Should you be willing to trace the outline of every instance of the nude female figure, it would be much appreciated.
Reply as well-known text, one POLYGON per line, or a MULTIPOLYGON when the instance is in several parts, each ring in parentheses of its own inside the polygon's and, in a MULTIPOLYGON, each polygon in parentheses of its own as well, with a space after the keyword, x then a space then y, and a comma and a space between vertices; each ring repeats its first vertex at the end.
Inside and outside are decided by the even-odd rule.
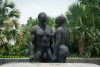
POLYGON ((67 45, 67 41, 68 37, 67 39, 68 36, 67 31, 63 25, 65 21, 66 23, 66 18, 64 16, 60 16, 56 18, 55 22, 57 25, 57 29, 56 30, 52 35, 52 36, 54 39, 53 52, 53 59, 52 57, 53 62, 66 62, 66 58, 68 55, 68 49, 66 45, 67 45))

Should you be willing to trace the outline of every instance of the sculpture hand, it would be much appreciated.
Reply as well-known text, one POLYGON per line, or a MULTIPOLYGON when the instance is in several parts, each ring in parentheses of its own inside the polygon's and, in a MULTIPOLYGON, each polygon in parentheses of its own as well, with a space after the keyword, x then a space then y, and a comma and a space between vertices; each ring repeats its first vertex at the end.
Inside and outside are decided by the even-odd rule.
POLYGON ((58 61, 57 60, 57 58, 54 54, 52 60, 54 62, 58 61))
POLYGON ((34 61, 35 59, 34 60, 34 55, 31 55, 30 58, 30 62, 34 61))

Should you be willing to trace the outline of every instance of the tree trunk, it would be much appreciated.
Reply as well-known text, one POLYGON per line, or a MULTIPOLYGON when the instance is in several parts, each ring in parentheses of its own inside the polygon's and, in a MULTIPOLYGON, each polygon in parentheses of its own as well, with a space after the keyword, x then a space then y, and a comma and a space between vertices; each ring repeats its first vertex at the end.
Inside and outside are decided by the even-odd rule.
POLYGON ((85 57, 86 53, 86 47, 82 41, 83 40, 80 40, 78 45, 79 47, 79 51, 80 57, 85 57))

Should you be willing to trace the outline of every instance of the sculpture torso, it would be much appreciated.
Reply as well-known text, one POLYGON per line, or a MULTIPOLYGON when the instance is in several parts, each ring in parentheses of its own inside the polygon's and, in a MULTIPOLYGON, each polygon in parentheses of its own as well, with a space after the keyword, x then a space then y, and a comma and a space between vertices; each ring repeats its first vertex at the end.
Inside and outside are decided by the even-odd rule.
POLYGON ((49 48, 50 46, 50 36, 52 32, 51 27, 50 29, 47 25, 45 28, 40 27, 42 26, 37 25, 35 27, 34 25, 35 31, 35 44, 36 50, 39 50, 44 51, 46 49, 44 48, 49 48))
POLYGON ((58 27, 54 33, 54 37, 55 35, 54 39, 55 39, 54 43, 56 43, 57 39, 56 40, 56 35, 59 31, 60 32, 61 38, 61 45, 66 45, 65 42, 66 44, 67 34, 67 30, 63 27, 59 27, 59 29, 58 27))
POLYGON ((52 48, 54 48, 53 61, 56 62, 66 62, 66 58, 68 54, 68 49, 66 45, 67 41, 67 33, 66 29, 62 26, 61 26, 57 28, 53 35, 54 39, 54 47, 52 48))

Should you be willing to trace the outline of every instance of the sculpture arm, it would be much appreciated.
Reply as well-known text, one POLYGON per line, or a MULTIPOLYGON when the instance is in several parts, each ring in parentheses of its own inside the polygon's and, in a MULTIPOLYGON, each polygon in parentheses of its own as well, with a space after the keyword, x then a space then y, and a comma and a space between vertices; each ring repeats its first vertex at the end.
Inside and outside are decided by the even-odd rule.
POLYGON ((34 39, 35 41, 35 29, 34 26, 31 30, 30 35, 30 56, 34 56, 35 52, 34 50, 35 44, 34 39))
POLYGON ((61 42, 61 31, 57 30, 56 33, 56 41, 55 46, 60 46, 61 42))
POLYGON ((60 48, 61 42, 61 31, 60 30, 56 30, 56 42, 54 46, 54 56, 53 54, 54 58, 57 58, 58 53, 60 48))
POLYGON ((52 35, 53 31, 51 29, 51 33, 50 42, 50 47, 52 54, 53 52, 53 42, 52 35))
POLYGON ((31 41, 34 41, 35 35, 33 35, 35 34, 31 35, 30 40, 30 55, 34 55, 34 42, 31 41))
POLYGON ((52 32, 51 37, 54 38, 55 37, 55 33, 57 32, 52 32))

